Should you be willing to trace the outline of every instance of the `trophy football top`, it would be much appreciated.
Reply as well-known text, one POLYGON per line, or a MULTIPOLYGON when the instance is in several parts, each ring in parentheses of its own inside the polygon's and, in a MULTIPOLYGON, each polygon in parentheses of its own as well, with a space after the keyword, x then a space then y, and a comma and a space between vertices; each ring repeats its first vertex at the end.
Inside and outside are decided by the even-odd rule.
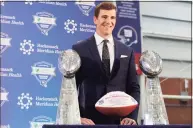
POLYGON ((79 69, 81 64, 81 60, 77 52, 71 49, 69 49, 64 51, 63 51, 60 55, 58 59, 58 66, 61 73, 66 77, 70 77, 74 76, 75 72, 79 69))
POLYGON ((162 70, 162 60, 160 56, 155 52, 153 51, 149 51, 147 50, 143 52, 141 56, 139 61, 140 67, 144 74, 148 76, 149 77, 154 77, 160 74, 162 70))

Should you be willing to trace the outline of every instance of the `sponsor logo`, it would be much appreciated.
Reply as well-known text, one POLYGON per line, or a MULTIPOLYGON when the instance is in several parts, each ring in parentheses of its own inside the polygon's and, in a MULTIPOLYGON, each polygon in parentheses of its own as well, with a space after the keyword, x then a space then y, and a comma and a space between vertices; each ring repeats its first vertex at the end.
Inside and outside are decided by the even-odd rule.
POLYGON ((56 97, 47 97, 37 96, 33 97, 29 95, 31 94, 27 93, 23 93, 19 96, 18 97, 18 101, 17 106, 18 104, 23 111, 24 109, 27 110, 31 108, 32 106, 39 107, 57 107, 58 105, 58 98, 56 97))
POLYGON ((42 87, 47 87, 47 83, 51 80, 53 76, 57 76, 55 74, 55 67, 53 67, 53 65, 47 62, 41 61, 43 62, 38 62, 33 65, 32 68, 32 73, 30 74, 34 75, 37 80, 38 82, 39 80, 40 85, 44 86, 42 87))
POLYGON ((58 106, 58 98, 56 97, 44 97, 36 96, 35 101, 36 99, 35 105, 39 107, 49 107, 58 106))
POLYGON ((24 42, 20 43, 21 49, 20 47, 20 52, 21 50, 23 54, 27 55, 31 55, 32 52, 34 52, 34 47, 33 49, 34 45, 31 41, 32 40, 24 40, 22 41, 24 42))
POLYGON ((68 19, 68 20, 64 22, 64 29, 65 29, 67 33, 73 34, 78 30, 81 32, 89 32, 94 33, 96 28, 96 26, 95 25, 91 25, 82 23, 78 23, 80 24, 78 25, 75 20, 72 20, 68 19))
POLYGON ((42 2, 38 2, 42 4, 53 5, 66 7, 67 5, 67 3, 65 2, 61 2, 63 1, 59 2, 56 1, 54 2, 50 0, 47 0, 47 2, 40 0, 38 0, 42 2))
POLYGON ((61 49, 60 51, 58 45, 53 45, 41 44, 37 44, 37 52, 40 53, 46 53, 57 54, 61 54, 62 53, 61 49))
POLYGON ((1 95, 1 108, 4 104, 4 103, 8 101, 8 97, 9 91, 8 93, 5 89, 1 87, 0 93, 1 95))
POLYGON ((8 77, 21 78, 22 76, 22 74, 20 73, 14 72, 13 68, 0 68, 0 76, 3 77, 8 77))
POLYGON ((94 8, 92 7, 95 7, 95 1, 94 0, 92 1, 76 0, 75 4, 76 4, 84 15, 89 16, 90 11, 94 8))
POLYGON ((65 22, 64 23, 65 27, 64 28, 67 32, 68 33, 72 33, 73 35, 76 30, 77 32, 77 25, 74 20, 69 20, 69 19, 65 22))
POLYGON ((18 96, 18 103, 17 103, 20 107, 22 109, 29 109, 30 106, 32 106, 32 99, 33 99, 29 94, 29 93, 24 94, 26 93, 22 93, 21 96, 18 96))
POLYGON ((28 122, 30 123, 30 128, 42 128, 42 126, 46 124, 46 125, 50 125, 56 123, 53 121, 52 120, 50 117, 44 116, 37 116, 39 117, 35 117, 31 120, 33 121, 28 122))
POLYGON ((32 41, 30 40, 26 40, 26 39, 21 43, 20 44, 20 51, 25 55, 30 55, 35 52, 40 53, 46 53, 57 54, 61 54, 62 52, 62 50, 59 50, 59 49, 58 45, 51 45, 36 43, 32 43, 32 41))
POLYGON ((23 21, 19 21, 15 19, 17 18, 14 16, 12 16, 0 14, 0 22, 1 24, 5 24, 18 25, 24 25, 24 22, 23 21))
POLYGON ((5 50, 11 46, 11 45, 10 41, 11 43, 11 39, 8 35, 8 34, 1 32, 0 35, 1 40, 0 41, 1 41, 0 48, 0 52, 1 56, 2 54, 5 50))
POLYGON ((33 3, 37 3, 50 5, 61 6, 67 6, 67 3, 65 2, 56 2, 58 1, 54 2, 50 0, 42 1, 44 0, 32 0, 34 1, 29 0, 25 0, 24 4, 25 3, 27 5, 33 5, 33 3))
POLYGON ((37 27, 42 33, 43 34, 47 36, 48 36, 48 32, 55 26, 56 26, 56 19, 53 14, 46 12, 37 12, 36 15, 33 15, 33 23, 36 24, 37 27))

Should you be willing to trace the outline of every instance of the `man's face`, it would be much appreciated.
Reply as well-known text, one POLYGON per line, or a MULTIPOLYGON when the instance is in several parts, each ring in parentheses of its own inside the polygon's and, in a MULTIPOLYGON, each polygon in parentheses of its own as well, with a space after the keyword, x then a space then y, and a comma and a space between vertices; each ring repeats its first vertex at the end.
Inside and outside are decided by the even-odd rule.
POLYGON ((114 9, 112 10, 100 10, 98 17, 95 17, 94 15, 94 22, 96 25, 96 32, 101 36, 106 36, 111 35, 116 23, 116 10, 114 9))

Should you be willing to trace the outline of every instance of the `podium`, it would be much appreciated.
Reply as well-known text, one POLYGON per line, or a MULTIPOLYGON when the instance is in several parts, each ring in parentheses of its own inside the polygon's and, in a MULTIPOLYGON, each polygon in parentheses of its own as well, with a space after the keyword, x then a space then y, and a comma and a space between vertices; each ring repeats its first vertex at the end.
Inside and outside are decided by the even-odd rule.
POLYGON ((41 128, 118 128, 118 125, 45 125, 41 128))
POLYGON ((45 125, 41 128, 192 128, 192 125, 137 125, 133 126, 129 125, 131 126, 127 125, 45 125))

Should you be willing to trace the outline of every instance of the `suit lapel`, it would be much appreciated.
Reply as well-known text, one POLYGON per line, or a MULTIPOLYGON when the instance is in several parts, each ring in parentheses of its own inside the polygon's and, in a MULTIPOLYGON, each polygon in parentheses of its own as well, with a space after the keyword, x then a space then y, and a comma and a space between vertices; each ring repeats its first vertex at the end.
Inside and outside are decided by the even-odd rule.
POLYGON ((94 35, 90 38, 90 40, 88 44, 89 47, 88 47, 92 56, 94 59, 95 60, 96 60, 104 76, 105 75, 106 76, 105 72, 102 66, 102 62, 97 48, 96 41, 94 35))
POLYGON ((120 67, 120 54, 121 56, 120 50, 120 46, 118 42, 116 42, 118 41, 114 39, 114 43, 115 47, 114 46, 115 49, 114 50, 115 56, 113 65, 111 73, 110 78, 111 79, 115 76, 120 67))
POLYGON ((115 45, 114 49, 115 47, 114 52, 115 50, 114 55, 115 53, 114 61, 112 69, 110 76, 110 77, 107 76, 102 66, 102 62, 97 48, 96 41, 94 35, 88 40, 90 40, 88 44, 89 47, 88 47, 91 54, 94 59, 95 60, 96 60, 99 66, 101 71, 102 71, 103 75, 110 79, 112 79, 116 74, 120 67, 120 54, 121 56, 120 50, 120 46, 118 42, 114 39, 114 45, 115 45))

